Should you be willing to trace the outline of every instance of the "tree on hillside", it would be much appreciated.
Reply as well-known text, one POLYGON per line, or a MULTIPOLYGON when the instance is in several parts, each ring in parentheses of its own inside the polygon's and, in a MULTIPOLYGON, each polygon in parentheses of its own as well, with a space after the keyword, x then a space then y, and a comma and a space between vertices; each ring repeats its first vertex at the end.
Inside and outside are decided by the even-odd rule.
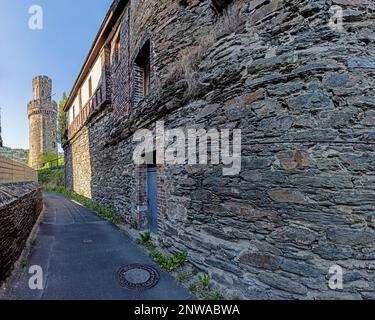
POLYGON ((57 132, 58 140, 61 145, 64 145, 66 142, 66 114, 63 109, 67 101, 67 96, 65 92, 64 91, 62 98, 62 99, 59 103, 59 108, 58 113, 59 111, 58 118, 58 128, 57 132))

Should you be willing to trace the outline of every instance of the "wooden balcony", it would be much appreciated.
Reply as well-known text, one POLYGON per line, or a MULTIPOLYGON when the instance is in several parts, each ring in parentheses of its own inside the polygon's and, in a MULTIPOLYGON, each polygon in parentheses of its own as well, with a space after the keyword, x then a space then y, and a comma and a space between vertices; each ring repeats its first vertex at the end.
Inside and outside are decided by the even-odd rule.
POLYGON ((110 102, 109 95, 105 85, 100 85, 94 94, 80 111, 73 121, 68 127, 67 134, 68 140, 74 137, 75 134, 88 122, 90 117, 94 111, 100 109, 104 105, 110 102))

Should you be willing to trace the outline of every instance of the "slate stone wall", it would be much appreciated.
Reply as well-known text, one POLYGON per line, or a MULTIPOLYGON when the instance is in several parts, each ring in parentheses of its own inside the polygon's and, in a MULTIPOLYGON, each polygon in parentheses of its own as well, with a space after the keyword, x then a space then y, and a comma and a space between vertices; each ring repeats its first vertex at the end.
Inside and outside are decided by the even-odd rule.
POLYGON ((91 156, 89 147, 90 145, 89 134, 87 129, 83 128, 79 134, 74 137, 71 141, 72 149, 66 150, 65 155, 65 159, 67 159, 65 166, 65 174, 67 175, 72 172, 74 172, 74 177, 72 176, 66 179, 67 183, 66 187, 73 190, 82 195, 91 199, 92 185, 91 156), (71 161, 73 153, 74 154, 74 158, 75 162, 71 161))
POLYGON ((12 269, 14 264, 19 258, 25 246, 26 241, 42 210, 43 206, 42 193, 41 189, 37 183, 29 182, 24 183, 6 184, 0 184, 0 282, 4 280, 8 276, 12 269))
MULTIPOLYGON (((158 185, 159 241, 171 251, 188 250, 190 262, 210 273, 215 281, 247 298, 317 299, 332 298, 375 299, 375 218, 374 167, 375 151, 374 128, 375 23, 375 7, 373 1, 361 0, 262 0, 232 1, 239 11, 231 9, 222 16, 212 9, 210 1, 151 1, 133 1, 121 24, 121 37, 125 46, 120 64, 112 72, 112 106, 99 113, 88 126, 92 176, 92 197, 122 213, 126 221, 139 228, 147 227, 147 199, 145 193, 145 169, 134 165, 131 158, 136 144, 132 141, 133 133, 140 128, 155 129, 156 120, 164 120, 166 128, 242 129, 242 166, 240 175, 223 177, 221 165, 167 165, 158 167, 158 185), (133 58, 145 37, 152 40, 153 65, 152 94, 136 105, 132 103, 130 91, 133 58), (344 269, 344 286, 342 290, 332 290, 328 287, 329 269, 336 264, 344 269), (343 16, 343 30, 330 27, 333 5, 341 5, 343 16)), ((73 170, 67 176, 76 178, 73 170)))

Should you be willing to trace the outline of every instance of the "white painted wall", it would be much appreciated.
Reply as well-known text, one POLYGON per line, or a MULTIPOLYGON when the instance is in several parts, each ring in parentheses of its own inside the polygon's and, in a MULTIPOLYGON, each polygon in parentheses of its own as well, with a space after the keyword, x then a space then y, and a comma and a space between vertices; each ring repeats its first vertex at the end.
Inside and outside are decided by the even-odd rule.
POLYGON ((70 125, 73 121, 74 117, 73 111, 73 108, 72 106, 68 109, 69 117, 69 123, 70 125))
MULTIPOLYGON (((102 75, 102 71, 101 54, 99 54, 90 71, 88 75, 85 79, 81 87, 82 93, 82 106, 83 108, 90 99, 89 94, 89 79, 91 76, 92 82, 92 94, 94 94, 98 87, 100 83, 102 75)), ((69 124, 73 123, 73 119, 79 114, 79 92, 74 98, 72 106, 70 105, 68 110, 69 114, 69 124), (75 107, 75 112, 73 115, 73 104, 75 107)))

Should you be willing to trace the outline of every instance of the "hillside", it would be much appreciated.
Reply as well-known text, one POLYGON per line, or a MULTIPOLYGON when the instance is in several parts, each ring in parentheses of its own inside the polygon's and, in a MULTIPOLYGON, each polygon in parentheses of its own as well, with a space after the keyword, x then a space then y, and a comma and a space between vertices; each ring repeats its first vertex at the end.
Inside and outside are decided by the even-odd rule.
POLYGON ((14 149, 6 147, 2 147, 4 148, 0 148, 0 156, 3 156, 19 161, 27 164, 28 162, 28 155, 29 151, 24 149, 14 149))

